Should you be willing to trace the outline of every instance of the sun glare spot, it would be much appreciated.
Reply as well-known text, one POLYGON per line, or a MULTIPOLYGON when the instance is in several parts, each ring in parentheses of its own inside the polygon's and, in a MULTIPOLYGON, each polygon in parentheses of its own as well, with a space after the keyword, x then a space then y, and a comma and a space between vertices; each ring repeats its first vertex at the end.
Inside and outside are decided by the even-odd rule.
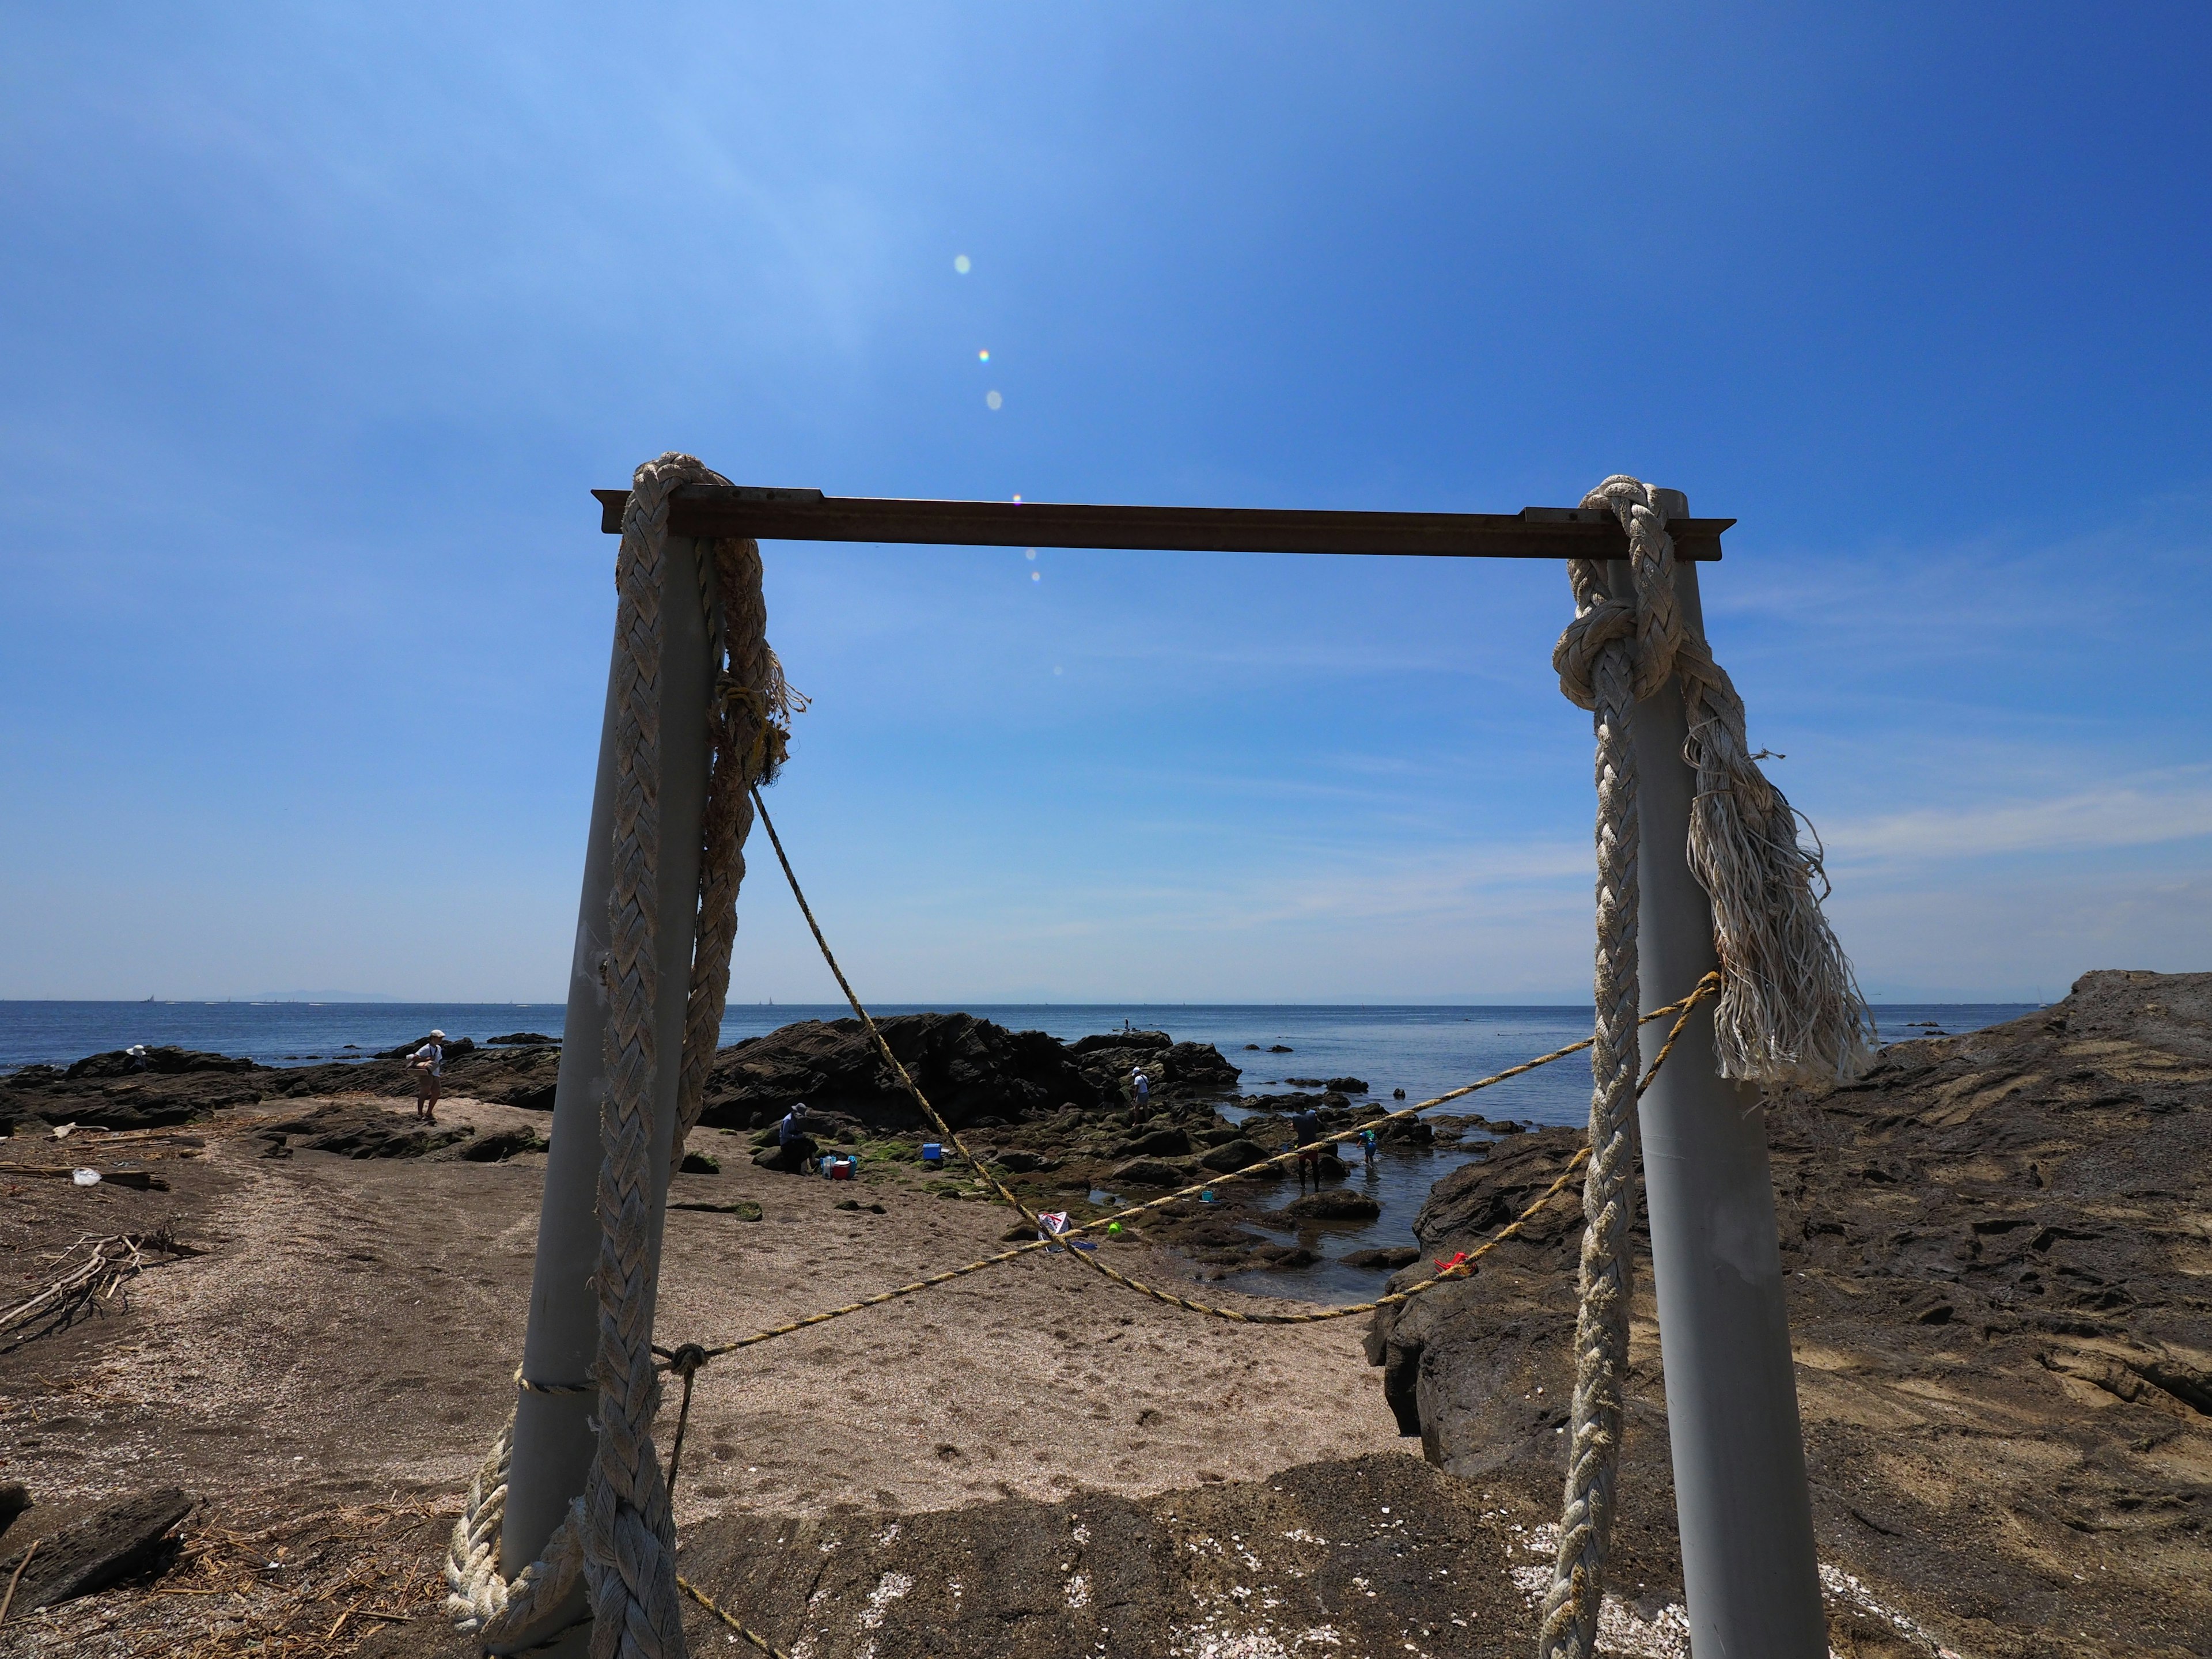
POLYGON ((969 257, 963 253, 957 256, 953 262, 953 267, 957 273, 963 275, 969 274, 972 268, 969 257))
POLYGON ((1031 562, 1036 561, 1037 554, 1037 549, 1030 548, 1025 550, 1025 557, 1031 562))
POLYGON ((1030 573, 1032 582, 1041 581, 1041 571, 1033 570, 1030 573))
POLYGON ((983 362, 989 362, 991 352, 987 349, 978 350, 978 361, 983 362))
POLYGON ((987 392, 985 400, 988 408, 995 411, 1002 407, 1003 399, 1000 391, 992 390, 987 392))

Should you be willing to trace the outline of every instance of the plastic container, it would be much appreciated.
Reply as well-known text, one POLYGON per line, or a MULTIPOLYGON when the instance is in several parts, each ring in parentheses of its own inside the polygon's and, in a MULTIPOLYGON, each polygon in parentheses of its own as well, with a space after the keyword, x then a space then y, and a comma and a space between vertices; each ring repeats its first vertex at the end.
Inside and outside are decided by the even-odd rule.
POLYGON ((821 1168, 823 1177, 828 1180, 849 1182, 857 1179, 857 1158, 850 1155, 831 1154, 823 1158, 821 1168))
POLYGON ((936 1142, 924 1142, 921 1150, 921 1161, 925 1165, 941 1166, 944 1161, 942 1144, 936 1142))

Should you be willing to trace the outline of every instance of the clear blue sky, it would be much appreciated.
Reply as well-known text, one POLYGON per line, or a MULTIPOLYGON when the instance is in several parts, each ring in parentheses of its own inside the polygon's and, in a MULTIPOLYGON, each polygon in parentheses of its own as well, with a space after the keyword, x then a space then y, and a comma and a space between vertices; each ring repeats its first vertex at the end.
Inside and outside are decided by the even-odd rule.
MULTIPOLYGON (((1876 998, 2054 996, 2087 967, 2212 968, 2212 738, 2203 718, 2212 386, 2212 26, 2201 7, 424 6, 11 8, 0 16, 0 996, 216 995, 306 986, 451 999, 558 997, 565 982, 612 611, 611 554, 586 490, 680 447, 739 480, 854 494, 1512 511, 1632 471, 1742 520, 1707 586, 1711 633, 1786 787, 1832 849, 1836 923, 1876 998)), ((862 992, 883 1000, 1573 1000, 1589 985, 1589 732, 1547 669, 1570 595, 1550 565, 769 545, 772 638, 814 703, 773 806, 862 992)), ((834 995, 763 854, 745 890, 734 999, 834 995)))

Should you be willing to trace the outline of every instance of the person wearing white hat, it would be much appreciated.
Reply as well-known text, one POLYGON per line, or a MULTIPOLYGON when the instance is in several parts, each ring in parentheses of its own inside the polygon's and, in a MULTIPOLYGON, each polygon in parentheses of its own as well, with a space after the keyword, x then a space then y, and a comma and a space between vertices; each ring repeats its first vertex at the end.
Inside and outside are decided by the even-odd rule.
POLYGON ((416 1117, 419 1121, 435 1124, 434 1109, 440 1096, 445 1032, 434 1029, 429 1034, 429 1040, 410 1056, 410 1065, 416 1073, 417 1085, 416 1117))

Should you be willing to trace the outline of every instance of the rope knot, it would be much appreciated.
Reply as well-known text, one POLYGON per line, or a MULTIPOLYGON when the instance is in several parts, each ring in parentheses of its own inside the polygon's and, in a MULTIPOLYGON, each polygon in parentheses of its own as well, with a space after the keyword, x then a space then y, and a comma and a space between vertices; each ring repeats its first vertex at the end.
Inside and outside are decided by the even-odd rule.
POLYGON ((668 1356, 667 1368, 670 1373, 681 1377, 689 1378, 708 1364, 709 1356, 703 1346, 696 1343, 687 1342, 675 1348, 668 1356))
POLYGON ((1594 676, 1600 659, 1608 646, 1632 641, 1638 631, 1638 611, 1634 604, 1607 595, 1596 598, 1579 611, 1556 644, 1552 660, 1564 695, 1579 708, 1594 712, 1598 705, 1594 676))

